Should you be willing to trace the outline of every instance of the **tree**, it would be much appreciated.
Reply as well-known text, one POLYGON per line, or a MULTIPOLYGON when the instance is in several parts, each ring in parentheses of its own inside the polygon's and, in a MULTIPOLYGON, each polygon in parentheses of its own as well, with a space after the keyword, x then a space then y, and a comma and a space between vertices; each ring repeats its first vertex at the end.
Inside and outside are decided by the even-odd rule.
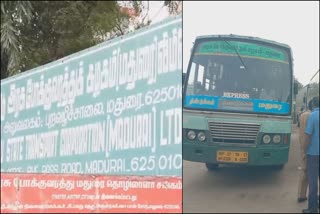
POLYGON ((166 6, 168 10, 169 14, 173 15, 177 15, 181 13, 182 11, 182 1, 177 1, 165 0, 164 2, 164 6, 166 6))
POLYGON ((25 23, 29 23, 31 19, 32 15, 32 6, 30 1, 1 1, 1 79, 11 74, 7 71, 11 71, 16 70, 20 62, 19 52, 20 52, 19 48, 21 47, 21 42, 19 39, 20 34, 19 27, 25 23))
POLYGON ((27 70, 38 65, 44 64, 58 59, 89 47, 99 43, 115 36, 121 35, 126 33, 124 29, 128 26, 128 15, 120 12, 120 8, 115 1, 42 1, 40 2, 33 2, 34 12, 31 25, 26 25, 21 29, 23 37, 22 36, 24 45, 22 49, 23 55, 23 62, 21 66, 21 70, 27 70))
POLYGON ((132 29, 138 29, 148 25, 152 22, 151 21, 148 17, 149 9, 149 1, 122 1, 120 5, 122 5, 122 9, 130 16, 130 22, 132 29))
POLYGON ((125 34, 133 30, 129 27, 134 17, 139 15, 143 9, 141 1, 133 2, 136 13, 129 13, 120 6, 117 1, 24 1, 24 7, 19 6, 18 2, 14 3, 1 1, 1 50, 5 55, 2 54, 1 69, 1 78, 17 73, 20 69, 21 72, 50 62, 79 51, 117 36, 125 34), (25 13, 20 12, 25 10, 25 13))

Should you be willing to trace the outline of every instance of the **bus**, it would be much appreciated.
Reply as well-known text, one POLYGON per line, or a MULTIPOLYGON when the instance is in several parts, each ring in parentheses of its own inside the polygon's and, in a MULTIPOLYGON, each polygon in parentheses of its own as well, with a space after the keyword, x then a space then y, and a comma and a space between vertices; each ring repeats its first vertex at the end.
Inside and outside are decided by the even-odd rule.
POLYGON ((293 61, 291 49, 288 45, 256 37, 242 36, 232 35, 221 35, 199 36, 195 39, 185 77, 183 89, 183 160, 205 163, 208 170, 215 170, 221 165, 271 166, 281 170, 288 160, 291 137, 293 88, 293 61))
POLYGON ((307 104, 313 97, 318 96, 319 96, 319 69, 312 77, 309 82, 306 86, 307 89, 305 93, 304 94, 303 100, 305 104, 306 107, 307 105, 307 104))

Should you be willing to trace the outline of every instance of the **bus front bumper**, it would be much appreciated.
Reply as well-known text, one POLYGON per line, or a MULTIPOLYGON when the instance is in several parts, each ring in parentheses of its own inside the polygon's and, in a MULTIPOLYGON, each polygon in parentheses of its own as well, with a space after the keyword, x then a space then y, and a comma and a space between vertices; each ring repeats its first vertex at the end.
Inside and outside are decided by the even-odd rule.
POLYGON ((289 146, 284 146, 248 147, 239 146, 239 147, 232 146, 232 147, 228 146, 214 145, 206 145, 204 144, 200 145, 196 143, 189 143, 183 142, 183 159, 188 161, 208 163, 219 164, 238 164, 254 166, 271 165, 280 165, 284 164, 288 162, 289 146), (233 163, 219 162, 217 160, 217 151, 229 151, 248 152, 248 163, 237 163, 231 162, 233 163))

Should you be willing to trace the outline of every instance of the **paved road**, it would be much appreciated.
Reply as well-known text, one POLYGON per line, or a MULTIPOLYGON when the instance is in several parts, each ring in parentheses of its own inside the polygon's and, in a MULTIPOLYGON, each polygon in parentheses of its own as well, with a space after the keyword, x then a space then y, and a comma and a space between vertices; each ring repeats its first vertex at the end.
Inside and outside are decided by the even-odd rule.
POLYGON ((302 209, 307 208, 307 202, 300 204, 296 202, 297 198, 297 194, 299 173, 298 167, 300 162, 298 139, 298 131, 295 125, 293 125, 292 142, 289 157, 289 161, 282 170, 278 171, 270 169, 252 168, 232 168, 228 167, 219 169, 219 171, 212 172, 208 172, 204 164, 185 161, 183 163, 183 212, 200 212, 223 213, 229 212, 246 213, 254 212, 263 213, 301 213, 302 209))

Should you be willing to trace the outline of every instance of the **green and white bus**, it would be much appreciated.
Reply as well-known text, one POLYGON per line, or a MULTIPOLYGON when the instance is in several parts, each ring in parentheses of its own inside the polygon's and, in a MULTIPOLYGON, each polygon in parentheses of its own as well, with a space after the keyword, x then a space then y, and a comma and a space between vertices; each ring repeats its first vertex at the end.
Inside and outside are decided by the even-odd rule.
POLYGON ((238 164, 256 166, 269 165, 281 169, 288 159, 291 138, 293 85, 293 62, 291 48, 287 45, 259 38, 234 35, 215 35, 211 36, 199 36, 195 40, 185 78, 183 90, 183 160, 205 163, 209 171, 215 169, 221 164, 238 164))

